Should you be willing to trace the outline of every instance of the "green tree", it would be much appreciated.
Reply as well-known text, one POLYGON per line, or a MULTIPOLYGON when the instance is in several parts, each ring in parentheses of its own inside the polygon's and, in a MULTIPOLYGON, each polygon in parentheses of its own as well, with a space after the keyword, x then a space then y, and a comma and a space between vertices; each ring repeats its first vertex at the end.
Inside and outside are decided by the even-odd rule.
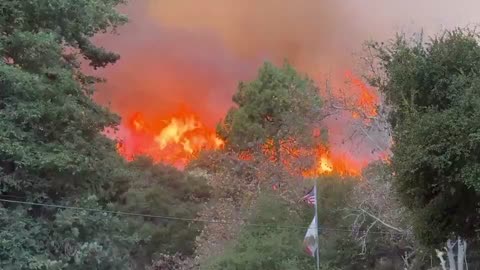
MULTIPOLYGON (((67 209, 54 212, 55 219, 51 221, 45 218, 34 218, 28 213, 28 209, 19 207, 11 209, 0 208, 0 225, 2 229, 0 233, 0 268, 7 270, 28 270, 32 269, 41 270, 72 270, 95 269, 101 270, 134 269, 134 263, 131 256, 132 246, 137 244, 141 239, 137 235, 128 233, 128 226, 121 217, 99 211, 95 212, 75 209, 67 209)), ((72 203, 66 202, 68 206, 103 210, 95 196, 91 196, 72 203)))
POLYGON ((106 181, 112 170, 121 160, 115 152, 114 142, 106 138, 101 132, 116 125, 119 118, 93 101, 94 85, 99 79, 81 73, 79 61, 83 58, 94 68, 102 67, 115 62, 120 56, 92 44, 89 40, 95 34, 113 29, 126 22, 126 18, 114 9, 124 0, 80 0, 76 1, 56 0, 7 0, 0 3, 0 166, 0 194, 13 194, 22 196, 59 198, 63 195, 87 188, 95 190, 108 187, 112 181, 106 181))
MULTIPOLYGON (((127 164, 116 152, 115 142, 104 135, 105 130, 114 130, 119 120, 118 116, 94 102, 95 84, 103 80, 81 72, 80 62, 89 64, 94 68, 102 68, 117 61, 120 56, 93 44, 89 39, 96 34, 114 30, 126 22, 126 18, 115 9, 125 0, 7 0, 0 3, 0 199, 10 199, 47 202, 61 205, 78 206, 99 209, 118 209, 137 213, 192 218, 209 195, 208 189, 202 181, 171 168, 138 162, 127 164), (95 194, 98 199, 81 199, 95 194)), ((151 254, 157 252, 172 252, 192 253, 194 239, 200 228, 192 224, 154 219, 119 217, 100 212, 81 211, 77 209, 57 210, 43 207, 19 208, 13 203, 1 203, 0 208, 0 269, 44 270, 63 269, 73 270, 82 269, 144 269, 144 265, 151 263, 151 254), (136 237, 137 231, 141 238, 136 237)))
MULTIPOLYGON (((124 0, 80 0, 76 1, 58 0, 7 0, 0 3, 0 198, 34 201, 46 201, 57 204, 102 209, 111 209, 107 202, 118 197, 128 189, 128 182, 135 175, 116 152, 115 143, 103 134, 104 130, 116 127, 119 118, 107 109, 95 103, 92 98, 99 79, 82 73, 79 62, 89 63, 93 68, 100 68, 115 63, 119 56, 93 44, 90 40, 95 34, 112 30, 126 22, 126 18, 115 9, 124 0), (99 198, 87 196, 96 193, 99 198)), ((132 269, 134 248, 139 239, 128 230, 127 223, 112 215, 101 212, 80 211, 75 209, 58 210, 41 207, 22 208, 15 204, 3 202, 0 206, 0 223, 2 227, 0 245, 0 269, 103 269, 132 269)))
POLYGON ((214 258, 201 268, 211 270, 220 269, 224 270, 237 269, 253 270, 256 269, 283 269, 287 270, 300 269, 311 269, 313 261, 306 254, 302 245, 303 237, 306 229, 298 228, 299 224, 304 224, 301 209, 291 205, 287 202, 275 195, 262 195, 256 205, 249 223, 256 224, 260 224, 260 226, 247 226, 243 228, 236 242, 230 247, 218 258, 214 258))
POLYGON ((480 201, 480 160, 478 155, 480 148, 480 54, 478 35, 474 32, 466 30, 456 30, 445 32, 433 38, 427 43, 422 40, 409 41, 403 36, 399 36, 390 44, 371 43, 369 47, 375 51, 382 76, 374 77, 372 81, 385 95, 387 104, 391 108, 390 119, 393 129, 394 142, 392 164, 395 175, 395 182, 403 202, 413 212, 416 235, 424 244, 435 245, 445 241, 452 234, 467 238, 474 235, 480 224, 478 209, 480 201))
MULTIPOLYGON (((304 250, 303 241, 307 228, 312 220, 314 212, 312 208, 295 200, 295 203, 284 199, 277 193, 261 193, 250 216, 234 241, 228 245, 220 256, 211 258, 200 268, 205 270, 226 269, 313 269, 316 260, 308 256, 304 250)), ((377 255, 380 249, 386 246, 378 242, 380 238, 375 236, 367 238, 368 249, 362 254, 361 244, 352 235, 351 227, 352 220, 347 209, 351 202, 352 192, 357 180, 343 178, 336 176, 328 176, 318 180, 320 243, 321 265, 322 269, 373 269, 377 255)))
POLYGON ((260 69, 256 80, 247 83, 241 82, 238 87, 237 93, 232 97, 236 106, 230 110, 225 118, 218 126, 217 130, 221 137, 226 140, 228 146, 235 150, 245 150, 255 148, 270 143, 275 160, 281 160, 280 154, 283 143, 295 140, 295 144, 299 146, 305 146, 314 144, 313 138, 314 129, 319 127, 322 116, 322 104, 319 91, 312 80, 305 76, 299 75, 291 65, 285 64, 280 69, 269 63, 265 63, 260 69))
MULTIPOLYGON (((119 206, 121 210, 149 215, 176 217, 190 219, 194 219, 205 203, 211 196, 209 187, 204 178, 190 175, 171 167, 160 164, 154 164, 150 158, 140 157, 129 164, 130 169, 137 173, 136 181, 132 179, 129 190, 122 195, 119 206)), ((130 220, 130 227, 133 232, 138 232, 145 238, 149 237, 150 241, 143 243, 145 254, 138 254, 145 257, 144 261, 150 261, 155 253, 191 255, 194 251, 196 238, 202 229, 202 223, 191 222, 183 220, 171 220, 158 218, 141 217, 130 220)))

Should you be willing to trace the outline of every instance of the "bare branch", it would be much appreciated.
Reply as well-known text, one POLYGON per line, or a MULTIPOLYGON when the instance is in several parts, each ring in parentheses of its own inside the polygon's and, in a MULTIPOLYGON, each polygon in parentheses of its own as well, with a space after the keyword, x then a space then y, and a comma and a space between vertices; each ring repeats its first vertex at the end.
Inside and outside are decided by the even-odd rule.
POLYGON ((441 250, 436 249, 436 254, 440 261, 440 262, 442 269, 443 270, 447 270, 446 266, 446 262, 443 257, 444 256, 444 252, 439 251, 441 250))
POLYGON ((389 228, 399 232, 402 233, 404 232, 404 230, 397 228, 385 222, 379 218, 374 215, 363 209, 359 209, 368 215, 373 218, 377 221, 381 223, 385 226, 389 228))

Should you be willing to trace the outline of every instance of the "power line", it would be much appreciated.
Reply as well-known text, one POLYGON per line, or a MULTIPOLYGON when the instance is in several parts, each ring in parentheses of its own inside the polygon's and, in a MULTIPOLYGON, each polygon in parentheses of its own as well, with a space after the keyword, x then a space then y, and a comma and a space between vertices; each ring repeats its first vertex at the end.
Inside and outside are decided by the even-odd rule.
MULTIPOLYGON (((20 204, 53 208, 65 209, 82 211, 97 212, 106 213, 116 215, 133 216, 138 217, 155 218, 169 220, 173 221, 196 222, 205 223, 230 224, 235 224, 231 222, 212 220, 196 219, 168 216, 158 215, 144 214, 129 212, 119 211, 115 211, 100 209, 77 207, 52 204, 48 204, 31 202, 14 200, 6 199, 0 199, 1 202, 20 204)), ((299 226, 295 225, 289 226, 285 226, 273 224, 259 224, 249 223, 244 225, 250 226, 265 227, 290 228, 306 229, 309 227, 303 226, 299 226)))
MULTIPOLYGON (((198 219, 177 217, 170 216, 156 215, 135 213, 133 212, 115 211, 100 209, 69 206, 53 204, 39 203, 25 201, 21 201, 8 199, 1 199, 0 197, 0 202, 19 204, 52 208, 73 210, 80 211, 84 211, 100 213, 105 213, 117 215, 140 217, 152 218, 176 221, 206 223, 227 225, 238 224, 233 222, 213 220, 198 219)), ((308 226, 294 225, 287 226, 283 225, 278 225, 274 223, 267 224, 249 223, 245 223, 241 226, 258 227, 270 227, 289 229, 308 229, 308 226)), ((334 228, 322 227, 321 226, 320 231, 328 231, 347 232, 351 232, 351 230, 334 228)), ((389 233, 377 231, 370 232, 368 233, 381 234, 393 234, 389 233)), ((243 219, 238 221, 244 221, 243 219)))

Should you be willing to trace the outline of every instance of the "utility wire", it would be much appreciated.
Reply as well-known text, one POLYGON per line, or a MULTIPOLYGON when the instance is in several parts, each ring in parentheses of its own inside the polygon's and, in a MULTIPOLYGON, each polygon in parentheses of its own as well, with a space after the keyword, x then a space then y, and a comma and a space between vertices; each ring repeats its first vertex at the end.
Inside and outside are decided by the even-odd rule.
MULTIPOLYGON (((80 211, 84 211, 100 213, 106 213, 116 215, 153 218, 168 220, 172 221, 195 222, 202 223, 221 224, 225 225, 236 224, 238 223, 224 221, 197 219, 177 217, 170 216, 156 215, 135 213, 133 212, 115 211, 100 209, 78 207, 61 205, 30 202, 26 201, 22 201, 7 199, 1 199, 0 197, 0 202, 4 202, 8 203, 19 204, 52 208, 73 210, 80 211)), ((274 223, 266 224, 250 223, 246 223, 241 226, 258 227, 270 227, 289 229, 308 229, 307 226, 294 225, 286 226, 282 225, 278 225, 274 223)), ((352 230, 323 227, 318 230, 325 231, 352 232, 350 231, 352 230)), ((389 233, 377 231, 370 232, 368 233, 381 234, 393 234, 389 233)))
MULTIPOLYGON (((233 222, 219 221, 215 220, 211 220, 195 219, 178 217, 158 215, 144 214, 129 212, 119 211, 115 211, 99 209, 68 206, 52 204, 48 204, 31 202, 14 200, 6 199, 0 199, 1 202, 20 204, 53 208, 66 209, 73 210, 105 213, 117 215, 131 216, 140 217, 155 218, 174 221, 196 222, 205 223, 232 224, 234 224, 233 222)), ((271 224, 258 224, 250 223, 244 225, 250 226, 267 227, 290 228, 297 228, 306 229, 309 227, 303 226, 295 226, 297 225, 287 226, 277 225, 273 223, 271 224)))

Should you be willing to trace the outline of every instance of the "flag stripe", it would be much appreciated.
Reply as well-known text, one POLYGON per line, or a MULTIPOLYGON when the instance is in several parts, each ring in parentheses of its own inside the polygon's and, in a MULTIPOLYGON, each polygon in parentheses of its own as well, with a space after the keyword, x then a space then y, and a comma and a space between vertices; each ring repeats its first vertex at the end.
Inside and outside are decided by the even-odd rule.
POLYGON ((309 205, 315 205, 316 198, 315 197, 314 189, 312 188, 303 198, 302 196, 302 200, 306 202, 309 205))

